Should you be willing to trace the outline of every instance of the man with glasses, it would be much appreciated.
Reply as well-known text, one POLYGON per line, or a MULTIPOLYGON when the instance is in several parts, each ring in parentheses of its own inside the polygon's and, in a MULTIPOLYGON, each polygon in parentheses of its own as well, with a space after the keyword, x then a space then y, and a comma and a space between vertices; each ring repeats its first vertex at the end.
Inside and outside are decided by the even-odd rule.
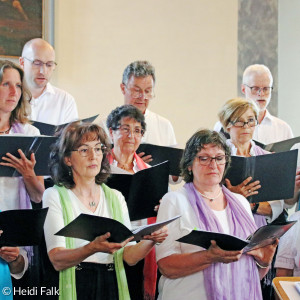
POLYGON ((74 98, 67 92, 51 85, 49 81, 57 64, 55 61, 55 52, 52 46, 44 40, 39 38, 36 38, 29 41, 23 46, 22 57, 19 58, 19 62, 24 71, 26 83, 32 95, 31 106, 31 120, 57 125, 67 123, 78 119, 78 114, 76 104, 74 98))
MULTIPOLYGON (((147 128, 142 140, 142 143, 149 143, 162 146, 174 146, 177 144, 173 127, 170 121, 153 112, 148 109, 149 104, 155 96, 154 90, 155 82, 155 68, 147 61, 135 61, 127 66, 124 71, 121 86, 121 91, 124 96, 124 104, 130 104, 136 107, 144 114, 147 128)), ((101 125, 106 131, 108 134, 108 131, 105 125, 106 119, 101 125)), ((146 160, 146 157, 142 158, 146 160)))
MULTIPOLYGON (((255 101, 259 109, 258 122, 253 135, 253 139, 264 144, 269 144, 292 138, 293 136, 292 130, 288 124, 282 120, 276 117, 271 115, 267 108, 268 105, 271 99, 271 95, 273 88, 273 78, 269 68, 264 65, 258 64, 247 66, 243 74, 243 82, 240 89, 245 96, 245 98, 255 101)), ((214 128, 217 131, 221 131, 221 123, 218 122, 214 128)))

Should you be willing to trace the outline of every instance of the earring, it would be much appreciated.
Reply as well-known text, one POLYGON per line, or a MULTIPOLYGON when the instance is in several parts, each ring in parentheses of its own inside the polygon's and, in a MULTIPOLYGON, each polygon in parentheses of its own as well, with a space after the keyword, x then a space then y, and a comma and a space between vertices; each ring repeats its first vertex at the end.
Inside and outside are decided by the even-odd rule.
POLYGON ((68 173, 69 176, 72 177, 72 170, 70 166, 68 173))
POLYGON ((188 173, 191 177, 192 174, 192 171, 190 169, 188 173))

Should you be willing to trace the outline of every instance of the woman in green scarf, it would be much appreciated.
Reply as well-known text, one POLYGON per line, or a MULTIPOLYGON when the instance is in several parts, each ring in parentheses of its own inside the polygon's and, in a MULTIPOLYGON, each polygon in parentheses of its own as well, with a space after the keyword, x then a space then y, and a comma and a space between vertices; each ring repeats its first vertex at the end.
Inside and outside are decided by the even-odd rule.
POLYGON ((49 208, 44 228, 48 254, 55 269, 60 272, 60 299, 81 299, 130 299, 123 263, 123 259, 128 265, 134 265, 148 254, 156 243, 162 243, 167 236, 167 229, 163 228, 149 236, 145 236, 143 241, 137 244, 127 240, 122 243, 114 243, 106 241, 110 236, 109 232, 90 242, 78 239, 65 238, 54 234, 82 213, 110 218, 117 220, 130 228, 130 222, 126 203, 121 193, 106 186, 104 182, 109 175, 110 169, 107 157, 109 146, 106 134, 97 124, 81 124, 77 121, 64 129, 52 152, 50 167, 55 186, 46 190, 43 197, 44 206, 49 208))

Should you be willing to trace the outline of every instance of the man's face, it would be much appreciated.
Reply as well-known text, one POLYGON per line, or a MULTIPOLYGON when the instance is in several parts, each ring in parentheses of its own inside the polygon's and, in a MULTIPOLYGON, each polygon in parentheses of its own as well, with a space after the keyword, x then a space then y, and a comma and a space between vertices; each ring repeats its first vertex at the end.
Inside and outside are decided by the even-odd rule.
POLYGON ((41 66, 36 66, 31 62, 37 60, 44 63, 51 62, 55 62, 55 55, 54 51, 50 47, 44 46, 34 46, 27 50, 25 57, 20 58, 20 65, 24 68, 25 78, 26 82, 30 90, 33 89, 41 89, 45 87, 50 80, 54 69, 54 67, 48 67, 44 64, 41 66))
POLYGON ((263 88, 268 87, 266 88, 271 87, 271 81, 269 77, 268 73, 258 73, 252 72, 246 79, 242 85, 241 89, 246 98, 255 101, 259 108, 261 112, 265 111, 271 99, 271 88, 269 92, 265 92, 264 93, 263 88), (259 91, 255 92, 253 88, 251 92, 251 87, 256 87, 260 88, 259 91))
POLYGON ((131 76, 127 84, 127 87, 126 85, 122 83, 121 86, 121 90, 124 96, 124 104, 129 104, 133 105, 137 108, 144 114, 149 104, 149 100, 153 99, 154 93, 154 85, 153 78, 151 75, 144 77, 137 77, 131 76))

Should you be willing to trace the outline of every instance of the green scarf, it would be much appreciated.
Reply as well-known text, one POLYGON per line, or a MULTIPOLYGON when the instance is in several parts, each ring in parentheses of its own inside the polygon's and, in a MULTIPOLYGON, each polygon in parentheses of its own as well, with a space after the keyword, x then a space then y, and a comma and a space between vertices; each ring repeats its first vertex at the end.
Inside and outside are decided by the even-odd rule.
MULTIPOLYGON (((71 267, 60 272, 59 283, 59 300, 77 300, 76 290, 76 286, 75 267, 71 267)), ((124 248, 123 248, 114 253, 114 259, 118 288, 119 300, 130 300, 130 298, 125 271, 123 263, 123 254, 124 248)), ((104 184, 100 184, 103 190, 107 201, 112 218, 124 224, 122 209, 118 199, 114 192, 108 187, 104 184)), ((58 190, 63 213, 64 223, 65 226, 71 222, 74 218, 72 209, 71 200, 65 187, 54 186, 58 190)), ((74 239, 66 237, 66 248, 71 249, 75 249, 74 243, 74 239)))

